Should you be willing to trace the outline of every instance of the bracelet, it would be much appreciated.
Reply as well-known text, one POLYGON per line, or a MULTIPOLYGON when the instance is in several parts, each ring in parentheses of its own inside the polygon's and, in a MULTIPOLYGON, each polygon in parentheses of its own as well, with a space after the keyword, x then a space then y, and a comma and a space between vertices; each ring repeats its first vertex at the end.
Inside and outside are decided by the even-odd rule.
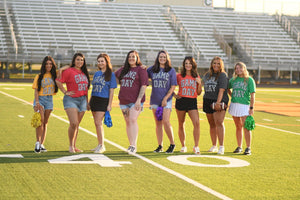
POLYGON ((252 105, 251 107, 250 105, 250 109, 253 109, 252 105))

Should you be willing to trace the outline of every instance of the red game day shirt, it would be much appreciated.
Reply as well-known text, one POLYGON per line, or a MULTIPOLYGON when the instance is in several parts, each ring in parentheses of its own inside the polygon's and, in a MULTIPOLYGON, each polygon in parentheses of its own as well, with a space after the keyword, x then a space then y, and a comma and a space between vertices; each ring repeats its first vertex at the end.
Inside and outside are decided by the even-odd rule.
MULTIPOLYGON (((189 75, 187 75, 183 78, 181 74, 177 74, 177 83, 179 86, 179 90, 178 95, 182 97, 193 98, 197 98, 197 85, 196 78, 193 77, 189 75)), ((199 76, 198 77, 199 79, 199 76)))
POLYGON ((75 93, 72 95, 69 96, 76 98, 75 97, 87 96, 88 92, 88 80, 86 76, 82 71, 75 68, 74 66, 63 71, 61 77, 58 79, 57 80, 63 83, 66 83, 67 89, 67 91, 72 91, 75 93))

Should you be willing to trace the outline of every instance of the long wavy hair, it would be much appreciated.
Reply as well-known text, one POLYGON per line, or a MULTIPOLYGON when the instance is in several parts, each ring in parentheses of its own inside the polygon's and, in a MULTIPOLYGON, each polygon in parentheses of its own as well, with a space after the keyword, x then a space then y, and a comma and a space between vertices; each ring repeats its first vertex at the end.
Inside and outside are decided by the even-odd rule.
POLYGON ((192 56, 186 56, 184 59, 182 66, 181 75, 183 77, 187 76, 186 75, 185 63, 187 59, 188 60, 189 60, 192 65, 191 75, 193 78, 197 78, 198 76, 197 68, 197 64, 195 60, 192 56))
POLYGON ((243 70, 243 74, 244 82, 247 82, 249 78, 249 73, 247 69, 246 64, 242 62, 237 62, 235 65, 234 69, 233 78, 234 79, 236 79, 238 76, 235 72, 237 66, 240 66, 243 70))
POLYGON ((136 66, 142 66, 142 61, 141 63, 140 58, 138 52, 134 50, 132 50, 128 52, 125 62, 124 67, 121 72, 119 77, 119 81, 120 80, 128 73, 130 69, 130 65, 128 61, 129 57, 130 54, 133 53, 135 54, 136 58, 136 66))
POLYGON ((90 86, 90 79, 86 64, 85 58, 83 54, 81 53, 75 53, 72 59, 72 63, 71 63, 70 67, 75 67, 75 61, 78 56, 83 58, 84 62, 83 66, 81 67, 81 71, 85 74, 88 80, 88 90, 90 86))
POLYGON ((40 73, 38 79, 38 91, 42 90, 41 89, 41 83, 45 73, 47 72, 46 69, 46 65, 47 61, 51 61, 52 65, 51 71, 50 71, 53 81, 55 85, 55 94, 58 90, 58 88, 55 81, 56 77, 57 77, 56 72, 57 67, 54 60, 51 56, 48 56, 44 57, 40 71, 40 73))
POLYGON ((209 78, 211 78, 212 77, 214 73, 213 66, 213 62, 216 60, 220 61, 220 68, 218 72, 217 73, 217 77, 216 75, 215 80, 217 80, 219 76, 222 72, 227 73, 225 72, 224 63, 223 61, 220 57, 216 56, 211 60, 211 62, 210 67, 208 72, 206 73, 209 73, 209 78))
POLYGON ((165 65, 164 72, 168 72, 172 69, 171 65, 171 61, 168 53, 166 52, 168 51, 162 50, 160 51, 159 52, 157 56, 154 64, 152 70, 152 72, 157 73, 159 73, 160 69, 159 57, 161 53, 164 53, 166 56, 166 61, 165 65))
POLYGON ((105 81, 109 81, 111 80, 112 70, 113 70, 112 65, 110 60, 110 56, 109 58, 108 54, 104 53, 102 53, 98 55, 97 60, 100 58, 104 58, 106 62, 106 70, 104 74, 105 78, 105 81))

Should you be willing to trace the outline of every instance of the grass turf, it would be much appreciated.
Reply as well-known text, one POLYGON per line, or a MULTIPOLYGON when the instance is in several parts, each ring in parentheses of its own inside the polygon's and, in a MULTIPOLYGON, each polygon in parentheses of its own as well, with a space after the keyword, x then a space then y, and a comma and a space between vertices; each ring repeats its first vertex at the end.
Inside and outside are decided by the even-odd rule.
MULTIPOLYGON (((1 169, 0 174, 1 181, 0 186, 1 199, 19 198, 26 199, 38 198, 45 199, 88 199, 92 198, 101 199, 216 199, 216 197, 172 175, 120 150, 106 142, 107 151, 103 154, 115 161, 129 161, 133 164, 127 164, 114 168, 104 167, 94 164, 50 164, 48 160, 71 155, 67 152, 68 148, 67 124, 52 116, 49 121, 47 138, 45 145, 50 152, 39 154, 33 153, 35 138, 35 131, 30 125, 30 119, 33 113, 31 106, 0 93, 0 102, 1 106, 0 115, 0 154, 22 154, 25 158, 0 158, 1 169)), ((298 144, 300 136, 257 126, 253 133, 253 143, 252 148, 253 156, 236 155, 231 152, 236 148, 235 129, 231 116, 227 114, 225 122, 226 131, 225 142, 225 156, 241 159, 249 162, 251 166, 238 168, 217 168, 188 166, 174 163, 169 161, 165 153, 155 154, 151 152, 157 147, 155 132, 155 126, 151 110, 145 107, 138 120, 139 125, 138 154, 190 178, 216 191, 234 199, 300 199, 299 189, 300 185, 299 169, 300 163, 300 148, 298 144)), ((254 115, 257 123, 265 123, 264 119, 274 120, 267 125, 289 131, 299 132, 299 117, 289 117, 256 111, 254 115)), ((127 148, 128 144, 123 117, 118 107, 114 107, 111 113, 114 124, 112 128, 105 128, 105 135, 107 139, 127 148)), ((29 84, 11 85, 0 84, 0 91, 4 92, 29 102, 33 101, 33 91, 29 84)), ((200 123, 201 129, 200 148, 202 155, 216 155, 207 151, 211 145, 206 118, 200 109, 200 123)), ((78 146, 87 153, 93 153, 88 150, 97 146, 96 138, 81 130, 78 137, 78 146)), ((59 92, 54 99, 54 114, 67 120, 62 103, 62 96, 59 92)), ((193 140, 191 132, 193 126, 187 117, 186 126, 188 154, 192 154, 193 140)), ((176 143, 175 155, 183 155, 178 152, 180 148, 177 132, 177 120, 175 110, 173 110, 171 117, 176 143)), ((92 115, 87 111, 80 126, 95 133, 92 115)), ((188 159, 194 162, 219 165, 226 164, 226 161, 199 157, 188 159)), ((273 93, 257 91, 256 98, 262 100, 273 98, 273 93)), ((280 92, 281 96, 294 94, 294 99, 300 101, 299 92, 291 92, 287 89, 280 92)), ((165 134, 164 137, 165 150, 169 144, 165 134)), ((147 89, 147 101, 149 102, 150 89, 147 89)), ((115 101, 117 106, 117 90, 115 90, 115 101)), ((202 103, 202 95, 198 99, 202 103)), ((279 92, 274 91, 275 95, 279 92)))

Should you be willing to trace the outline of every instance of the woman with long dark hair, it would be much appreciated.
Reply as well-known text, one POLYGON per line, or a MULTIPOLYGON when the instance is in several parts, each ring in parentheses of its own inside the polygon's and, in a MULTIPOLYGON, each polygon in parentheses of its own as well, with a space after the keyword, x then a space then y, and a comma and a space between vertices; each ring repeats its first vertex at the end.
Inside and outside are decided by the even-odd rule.
POLYGON ((63 105, 64 103, 64 108, 68 116, 69 122, 68 134, 69 138, 69 152, 72 153, 79 152, 83 152, 76 147, 76 143, 78 132, 79 125, 87 109, 88 103, 88 91, 90 84, 90 80, 89 75, 86 64, 84 55, 81 53, 76 53, 73 57, 72 62, 69 68, 63 71, 60 78, 56 79, 57 86, 64 94, 63 105), (64 88, 63 83, 66 83, 67 90, 64 88))
POLYGON ((158 143, 158 147, 153 151, 156 153, 163 151, 163 129, 166 133, 170 142, 170 145, 166 152, 167 153, 173 153, 175 146, 173 131, 170 121, 170 117, 172 109, 172 101, 173 93, 177 84, 176 75, 176 71, 171 65, 171 61, 169 55, 166 51, 163 50, 158 52, 154 65, 147 69, 148 75, 152 82, 152 91, 150 101, 150 109, 152 109, 153 114, 156 125, 156 134, 158 143), (156 112, 160 105, 163 109, 162 114, 162 119, 160 120, 157 119, 156 112))
POLYGON ((56 77, 56 65, 54 60, 51 56, 47 56, 42 60, 42 65, 40 70, 40 74, 35 77, 32 88, 34 89, 34 104, 33 102, 35 112, 39 112, 41 115, 41 126, 36 128, 36 137, 35 152, 38 153, 47 151, 44 145, 45 139, 46 139, 47 129, 48 120, 53 109, 53 95, 57 94, 58 88, 55 81, 56 77))
POLYGON ((97 58, 98 67, 99 71, 97 71, 94 75, 92 83, 92 91, 91 98, 89 103, 93 116, 96 129, 98 142, 98 146, 94 149, 93 148, 94 153, 103 153, 106 149, 104 145, 104 136, 103 119, 106 111, 111 111, 112 107, 112 103, 114 94, 114 90, 117 86, 116 78, 114 73, 112 71, 112 65, 110 61, 110 57, 104 53, 100 53, 97 58))
POLYGON ((186 135, 184 126, 186 114, 187 112, 193 124, 194 130, 193 128, 194 144, 193 150, 195 154, 200 154, 199 142, 200 136, 200 129, 199 116, 197 104, 197 96, 201 94, 202 90, 201 81, 200 77, 197 71, 197 64, 192 56, 187 56, 184 60, 182 66, 181 73, 177 74, 177 83, 179 87, 178 94, 173 96, 176 98, 176 104, 175 104, 178 121, 178 133, 179 137, 182 147, 180 152, 184 153, 188 151, 185 143, 186 135))
POLYGON ((120 103, 120 107, 122 111, 124 119, 126 123, 126 130, 130 146, 128 148, 128 153, 132 154, 136 153, 137 149, 138 128, 137 119, 139 115, 142 110, 145 99, 145 91, 148 84, 148 77, 146 69, 141 67, 142 63, 140 60, 139 55, 137 51, 131 50, 133 51, 128 52, 125 62, 124 66, 115 72, 116 78, 118 79, 120 86, 119 99, 120 103))

